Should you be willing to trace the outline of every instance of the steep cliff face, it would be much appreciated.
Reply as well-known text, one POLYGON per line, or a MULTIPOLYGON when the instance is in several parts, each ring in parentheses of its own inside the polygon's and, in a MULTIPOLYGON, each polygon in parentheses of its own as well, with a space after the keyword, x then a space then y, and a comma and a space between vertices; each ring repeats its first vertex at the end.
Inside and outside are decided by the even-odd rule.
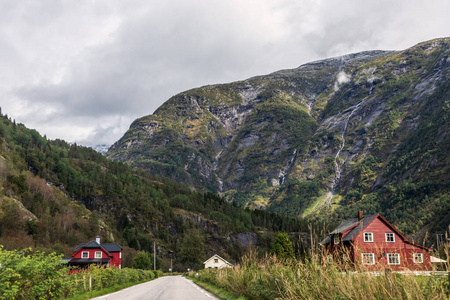
MULTIPOLYGON (((154 114, 136 120, 125 135, 110 148, 109 157, 191 185, 216 191, 236 203, 296 216, 316 215, 321 212, 344 215, 362 207, 368 210, 388 211, 406 202, 398 195, 412 193, 415 200, 421 189, 429 189, 435 200, 446 193, 448 179, 449 121, 449 39, 437 39, 400 52, 370 51, 310 63, 291 70, 285 70, 234 83, 201 87, 178 94, 167 101, 154 114)), ((403 216, 392 216, 399 219, 403 216)))

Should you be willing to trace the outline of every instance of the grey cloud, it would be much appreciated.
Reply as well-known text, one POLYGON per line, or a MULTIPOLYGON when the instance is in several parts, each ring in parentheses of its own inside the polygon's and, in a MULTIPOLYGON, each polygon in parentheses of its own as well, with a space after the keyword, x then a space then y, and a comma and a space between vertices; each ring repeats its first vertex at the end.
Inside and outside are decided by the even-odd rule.
MULTIPOLYGON (((351 52, 376 49, 403 49, 423 40, 450 34, 450 24, 441 6, 446 5, 444 0, 432 2, 431 8, 418 1, 309 1, 280 0, 276 1, 213 1, 201 0, 145 1, 137 0, 122 2, 99 1, 95 2, 69 1, 63 5, 60 1, 45 0, 41 1, 25 1, 20 4, 0 5, 8 15, 0 21, 0 54, 13 58, 11 63, 0 62, 0 77, 8 82, 0 93, 9 94, 29 106, 26 111, 15 109, 23 123, 37 128, 41 133, 91 145, 98 143, 113 143, 126 130, 133 119, 149 114, 174 94, 201 85, 234 81, 287 68, 293 68, 310 61, 351 52), (64 122, 69 125, 62 130, 58 130, 64 122), (35 115, 40 109, 42 113, 37 119, 35 115), (24 8, 38 13, 24 12, 24 8), (427 27, 418 25, 427 22, 427 27)), ((8 108, 14 109, 14 104, 6 103, 8 108)))

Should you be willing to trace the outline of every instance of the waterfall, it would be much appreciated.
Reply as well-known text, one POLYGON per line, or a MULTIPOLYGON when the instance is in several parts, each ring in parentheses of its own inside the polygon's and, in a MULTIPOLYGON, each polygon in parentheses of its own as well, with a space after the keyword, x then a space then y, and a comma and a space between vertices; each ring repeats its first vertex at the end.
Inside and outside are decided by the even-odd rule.
POLYGON ((377 67, 370 69, 371 73, 368 79, 370 82, 370 87, 369 91, 368 96, 363 99, 356 105, 350 108, 351 110, 348 115, 345 119, 343 129, 341 135, 341 139, 342 141, 340 147, 335 156, 334 164, 335 168, 335 175, 332 184, 331 189, 328 193, 323 203, 326 203, 329 208, 332 198, 336 190, 336 189, 340 182, 342 168, 345 162, 340 166, 338 162, 340 155, 345 146, 345 136, 347 129, 349 123, 351 118, 354 114, 361 106, 361 105, 365 103, 368 98, 372 93, 373 89, 373 82, 375 78, 374 73, 377 67))
POLYGON ((295 148, 290 159, 289 160, 288 164, 286 166, 283 170, 280 170, 279 177, 279 181, 280 185, 283 185, 285 183, 286 175, 292 167, 296 157, 297 151, 295 148))
POLYGON ((223 149, 215 156, 213 165, 213 169, 216 179, 218 180, 219 186, 218 185, 219 194, 221 194, 223 190, 223 181, 216 172, 217 166, 218 168, 219 160, 221 155, 224 150, 223 149))
POLYGON ((331 190, 334 195, 335 189, 340 180, 341 174, 341 169, 337 161, 341 153, 345 146, 345 134, 347 130, 348 124, 353 114, 359 109, 361 105, 365 102, 366 98, 359 103, 355 106, 353 108, 346 118, 343 129, 341 135, 341 141, 342 139, 341 145, 335 156, 335 162, 334 160, 335 168, 335 177, 333 181, 332 189, 331 190))

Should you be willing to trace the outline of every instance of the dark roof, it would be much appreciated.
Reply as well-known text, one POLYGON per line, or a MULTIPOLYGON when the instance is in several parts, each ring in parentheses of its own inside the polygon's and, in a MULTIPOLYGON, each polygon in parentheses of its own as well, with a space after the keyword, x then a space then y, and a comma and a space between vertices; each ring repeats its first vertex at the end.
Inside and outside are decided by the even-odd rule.
POLYGON ((380 214, 372 214, 374 215, 369 215, 364 217, 360 220, 357 219, 359 218, 354 218, 346 220, 345 220, 332 231, 321 243, 322 244, 327 244, 331 242, 331 236, 334 234, 340 233, 352 227, 355 227, 341 240, 346 241, 352 241, 354 237, 374 219, 380 214))
POLYGON ((81 248, 88 249, 92 249, 101 248, 100 244, 99 244, 94 240, 88 243, 82 244, 80 244, 75 248, 75 252, 79 250, 81 248))
POLYGON ((82 248, 85 249, 95 249, 102 248, 108 252, 120 252, 122 248, 119 244, 115 243, 105 243, 99 244, 94 240, 92 241, 84 244, 80 244, 75 248, 74 252, 76 252, 80 249, 82 248))
MULTIPOLYGON (((375 215, 370 215, 363 218, 362 221, 362 226, 358 225, 353 228, 343 239, 343 241, 349 241, 353 240, 354 237, 374 219, 379 215, 377 214, 373 214, 375 215)), ((358 221, 357 218, 356 218, 352 220, 355 220, 357 225, 358 221)))
POLYGON ((115 243, 102 243, 101 246, 106 250, 109 252, 119 252, 123 249, 122 248, 119 244, 115 243))
POLYGON ((86 259, 72 258, 68 263, 68 265, 82 265, 103 263, 107 264, 110 260, 110 258, 96 258, 86 259))

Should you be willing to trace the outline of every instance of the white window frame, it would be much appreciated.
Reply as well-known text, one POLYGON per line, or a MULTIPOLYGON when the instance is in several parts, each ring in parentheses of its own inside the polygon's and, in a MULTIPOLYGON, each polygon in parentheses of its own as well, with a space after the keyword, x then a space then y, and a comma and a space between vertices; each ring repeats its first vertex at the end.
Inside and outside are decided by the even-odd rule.
POLYGON ((365 265, 374 265, 375 263, 375 257, 374 253, 364 253, 360 254, 362 255, 362 264, 365 265), (369 261, 370 262, 366 262, 365 257, 366 255, 367 257, 369 261))
POLYGON ((400 259, 400 254, 398 253, 387 253, 387 261, 388 265, 399 265, 401 264, 400 259), (391 262, 391 258, 392 259, 396 260, 393 262, 391 262))
POLYGON ((95 254, 95 256, 93 257, 98 258, 102 258, 102 252, 100 251, 96 251, 95 254), (98 255, 99 253, 99 257, 98 255))
POLYGON ((335 234, 334 237, 334 243, 335 245, 339 244, 340 241, 339 234, 335 234))
POLYGON ((365 232, 363 233, 364 235, 364 242, 373 242, 373 232, 365 232))
POLYGON ((386 234, 385 232, 385 241, 388 243, 395 243, 395 234, 391 232, 387 232, 386 234), (391 242, 388 237, 390 236, 391 234, 392 240, 391 242))
POLYGON ((413 253, 413 259, 414 263, 423 263, 423 253, 413 253))
POLYGON ((82 251, 81 256, 81 258, 85 259, 89 258, 89 252, 85 251, 82 251), (86 253, 86 258, 85 256, 86 253))

